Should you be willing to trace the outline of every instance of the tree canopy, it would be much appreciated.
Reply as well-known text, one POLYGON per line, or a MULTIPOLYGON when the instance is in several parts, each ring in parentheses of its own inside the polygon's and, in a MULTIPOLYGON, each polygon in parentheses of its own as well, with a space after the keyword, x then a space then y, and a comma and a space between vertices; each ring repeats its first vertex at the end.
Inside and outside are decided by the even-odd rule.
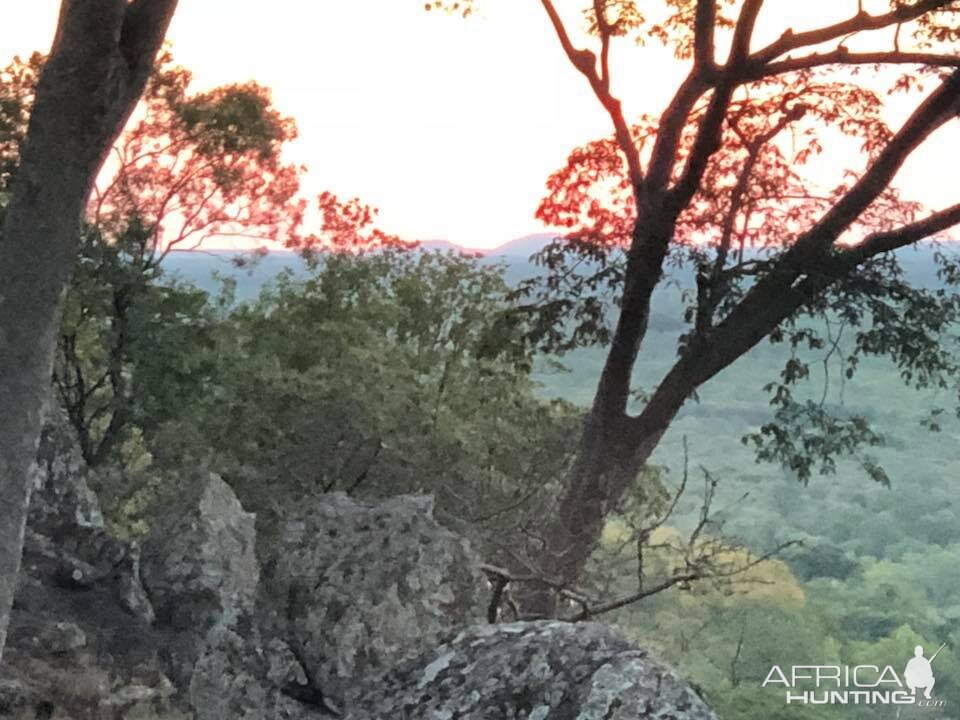
MULTIPOLYGON (((802 32, 786 26, 772 42, 756 39, 757 18, 774 11, 774 3, 671 0, 656 8, 625 0, 594 0, 580 16, 565 17, 552 0, 541 0, 546 19, 566 57, 610 119, 612 135, 573 150, 565 166, 551 176, 537 216, 566 233, 540 256, 545 276, 525 284, 518 313, 537 316, 532 340, 545 348, 564 350, 590 343, 606 344, 607 355, 574 464, 558 502, 543 558, 546 577, 575 579, 599 538, 606 517, 630 486, 682 406, 707 382, 766 338, 796 350, 769 388, 773 410, 772 420, 745 440, 756 447, 760 458, 780 461, 806 480, 814 470, 831 471, 838 456, 855 455, 873 478, 887 483, 886 473, 865 450, 883 440, 864 418, 832 410, 824 401, 806 400, 795 389, 824 353, 842 357, 842 375, 851 376, 864 356, 889 356, 908 385, 952 387, 958 378, 949 329, 956 318, 958 296, 950 289, 919 290, 904 279, 895 251, 941 235, 960 221, 960 204, 934 210, 901 198, 893 183, 902 164, 936 131, 954 121, 960 108, 959 6, 950 0, 851 4, 847 18, 802 32), (677 360, 652 389, 633 386, 656 287, 680 267, 692 272, 677 360), (614 62, 613 47, 624 42, 657 43, 669 48, 688 71, 661 114, 628 119, 615 90, 623 82, 636 83, 649 68, 614 62), (838 145, 860 151, 827 184, 809 169, 816 156, 838 145), (885 97, 905 93, 916 107, 899 127, 888 126, 885 97), (607 323, 609 308, 616 308, 617 322, 607 323)), ((470 14, 473 2, 430 3, 430 8, 470 14)), ((946 254, 939 256, 943 278, 956 279, 955 264, 946 254)))

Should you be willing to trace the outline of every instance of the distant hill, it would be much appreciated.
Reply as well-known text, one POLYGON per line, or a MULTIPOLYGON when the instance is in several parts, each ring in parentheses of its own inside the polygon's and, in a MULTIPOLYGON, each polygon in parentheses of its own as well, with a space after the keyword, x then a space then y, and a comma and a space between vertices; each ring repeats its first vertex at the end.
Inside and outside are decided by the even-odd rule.
MULTIPOLYGON (((235 279, 238 300, 246 300, 256 296, 263 284, 283 270, 291 270, 296 273, 305 271, 304 263, 296 254, 288 251, 272 251, 250 266, 239 267, 232 261, 238 254, 228 250, 172 253, 165 261, 165 268, 168 274, 196 285, 209 292, 216 292, 218 284, 213 278, 214 273, 235 279)), ((427 250, 456 251, 479 254, 491 262, 505 261, 507 281, 514 282, 536 274, 537 269, 529 263, 529 257, 539 251, 555 237, 551 234, 541 233, 518 238, 491 249, 484 250, 467 248, 445 240, 422 241, 420 247, 427 250)), ((906 279, 922 287, 933 288, 943 287, 937 275, 938 267, 933 255, 939 250, 929 243, 923 243, 916 248, 900 252, 899 257, 906 279)), ((692 281, 689 270, 674 270, 669 273, 674 286, 668 289, 665 282, 658 293, 672 298, 668 314, 675 314, 673 305, 679 303, 678 287, 691 287, 692 281)), ((658 318, 667 325, 676 325, 677 319, 658 318)), ((948 254, 957 253, 957 247, 940 248, 948 254)))
POLYGON ((555 238, 557 234, 551 234, 541 233, 539 234, 533 234, 518 238, 489 250, 485 251, 484 255, 496 257, 508 257, 515 258, 519 257, 525 259, 538 252, 555 238))
POLYGON ((488 252, 487 250, 470 248, 465 247, 446 240, 428 240, 419 242, 419 247, 426 250, 446 252, 447 251, 458 251, 468 253, 476 252, 480 254, 484 254, 488 252))
POLYGON ((289 251, 274 251, 269 253, 250 265, 238 266, 235 260, 239 253, 228 250, 171 253, 164 261, 163 267, 167 275, 192 284, 212 294, 218 293, 220 283, 215 276, 233 279, 236 284, 236 296, 240 301, 254 299, 265 284, 285 270, 291 270, 296 273, 305 272, 306 268, 304 262, 297 254, 289 251))
MULTIPOLYGON (((247 300, 255 297, 263 285, 283 270, 291 270, 296 273, 305 271, 304 263, 295 253, 284 250, 271 251, 251 265, 239 266, 233 261, 239 253, 229 250, 174 252, 164 261, 164 267, 168 275, 193 284, 213 294, 220 287, 213 274, 234 279, 236 283, 236 293, 239 300, 247 300)), ((431 251, 475 253, 491 260, 504 259, 510 267, 509 280, 514 281, 532 274, 532 269, 527 264, 527 259, 553 240, 554 234, 529 234, 491 249, 468 248, 446 240, 429 240, 420 243, 420 248, 431 251)))
POLYGON ((489 257, 528 258, 539 251, 554 239, 555 234, 539 233, 525 236, 509 241, 493 248, 473 248, 460 245, 447 240, 429 240, 420 242, 420 247, 429 250, 452 251, 459 251, 467 253, 474 253, 489 257))

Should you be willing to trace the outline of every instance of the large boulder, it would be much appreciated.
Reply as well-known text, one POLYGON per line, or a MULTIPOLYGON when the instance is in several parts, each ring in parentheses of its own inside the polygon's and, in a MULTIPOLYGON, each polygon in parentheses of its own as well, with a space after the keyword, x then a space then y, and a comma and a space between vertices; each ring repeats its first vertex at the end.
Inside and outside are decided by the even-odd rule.
POLYGON ((349 704, 358 696, 358 679, 376 675, 404 659, 429 650, 450 630, 479 621, 483 616, 484 581, 478 570, 480 563, 467 541, 435 522, 431 497, 401 496, 375 504, 360 503, 339 492, 314 499, 282 525, 265 558, 259 603, 264 625, 272 637, 279 637, 289 646, 304 667, 309 685, 322 691, 331 702, 349 704))
POLYGON ((645 651, 632 645, 606 625, 595 623, 576 624, 543 621, 481 626, 466 629, 420 656, 368 681, 347 714, 348 720, 380 720, 388 717, 421 720, 718 720, 697 693, 671 670, 645 651))
POLYGON ((192 497, 179 503, 155 523, 143 543, 142 576, 160 623, 178 629, 207 630, 227 614, 252 613, 259 577, 259 567, 256 555, 256 516, 244 510, 231 488, 217 475, 211 474, 197 486, 192 497))

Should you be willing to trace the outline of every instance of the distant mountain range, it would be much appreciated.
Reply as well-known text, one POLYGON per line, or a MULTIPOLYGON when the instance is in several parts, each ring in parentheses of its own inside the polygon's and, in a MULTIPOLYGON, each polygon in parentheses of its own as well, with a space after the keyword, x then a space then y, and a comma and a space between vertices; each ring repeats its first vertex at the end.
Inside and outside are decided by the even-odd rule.
MULTIPOLYGON (((164 266, 169 276, 191 283, 209 292, 216 292, 220 283, 214 279, 214 273, 232 279, 236 284, 236 295, 241 300, 248 300, 256 296, 264 284, 284 270, 291 270, 295 273, 305 272, 304 262, 294 253, 286 250, 273 250, 249 266, 239 267, 232 261, 241 253, 227 249, 198 252, 176 252, 168 256, 164 262, 164 266)), ((527 261, 530 257, 554 239, 555 235, 543 233, 524 236, 490 249, 467 248, 445 240, 424 241, 420 243, 420 247, 427 250, 452 251, 477 254, 490 261, 503 259, 509 268, 508 276, 512 282, 533 273, 527 261)))
MULTIPOLYGON (((210 292, 216 292, 220 284, 213 277, 214 273, 231 278, 236 282, 237 297, 243 301, 255 297, 263 286, 281 271, 290 270, 297 274, 305 272, 305 264, 296 254, 284 250, 272 251, 248 267, 237 267, 232 260, 239 254, 229 250, 172 253, 163 264, 169 275, 194 284, 210 292)), ((419 245, 426 250, 457 251, 479 254, 485 262, 502 261, 506 268, 506 281, 513 283, 536 274, 539 270, 529 262, 529 258, 554 239, 555 235, 543 233, 524 236, 490 249, 467 248, 444 240, 424 241, 419 245)), ((918 247, 901 251, 898 256, 906 278, 920 287, 938 288, 943 286, 934 257, 937 247, 929 243, 921 243, 918 247)), ((670 271, 671 279, 685 287, 693 285, 690 269, 670 271)), ((951 255, 958 253, 958 246, 941 248, 951 255)))

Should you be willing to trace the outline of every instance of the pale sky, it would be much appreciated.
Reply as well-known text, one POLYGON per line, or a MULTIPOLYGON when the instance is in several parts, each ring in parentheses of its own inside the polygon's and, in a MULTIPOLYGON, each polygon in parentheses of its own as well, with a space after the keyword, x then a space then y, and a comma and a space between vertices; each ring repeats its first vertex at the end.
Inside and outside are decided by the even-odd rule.
MULTIPOLYGON (((572 147, 610 133, 609 120, 561 51, 538 0, 483 0, 480 14, 467 20, 424 11, 420 0, 182 0, 169 34, 176 60, 194 72, 196 89, 253 79, 272 88, 278 109, 296 118, 301 133, 289 158, 308 165, 305 187, 310 196, 328 188, 343 197, 357 196, 380 209, 380 226, 409 239, 445 239, 469 246, 490 247, 526 234, 545 230, 532 218, 549 173, 563 164, 572 147)), ((661 111, 686 68, 658 47, 639 49, 625 42, 615 55, 615 86, 628 113, 661 111)), ((934 137, 905 167, 897 183, 909 196, 937 209, 957 201, 960 173, 956 161, 960 133, 955 124, 934 137)), ((0 63, 18 53, 49 49, 60 0, 3 1, 6 21, 0 29, 0 63)), ((772 1, 765 6, 758 32, 761 41, 778 35, 788 25, 800 30, 848 16, 856 7, 855 0, 772 1)), ((575 31, 584 0, 560 0, 558 5, 575 31)), ((825 158, 830 170, 857 164, 856 156, 825 158)), ((891 121, 900 120, 910 107, 900 99, 890 112, 891 121)))

